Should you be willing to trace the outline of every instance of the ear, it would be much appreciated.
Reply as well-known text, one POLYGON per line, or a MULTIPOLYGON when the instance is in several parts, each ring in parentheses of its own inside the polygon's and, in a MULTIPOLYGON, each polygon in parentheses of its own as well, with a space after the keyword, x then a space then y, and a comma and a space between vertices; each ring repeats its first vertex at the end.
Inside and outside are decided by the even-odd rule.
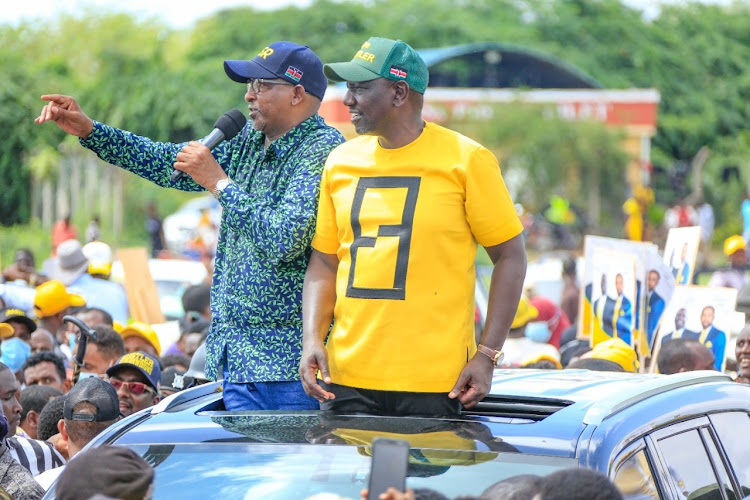
POLYGON ((31 410, 27 414, 24 423, 29 423, 27 424, 31 427, 36 428, 38 427, 39 415, 36 411, 31 410))
POLYGON ((162 399, 161 396, 157 395, 153 397, 152 401, 152 405, 155 405, 162 399))
POLYGON ((405 81, 397 81, 393 86, 395 93, 393 100, 393 104, 397 107, 402 106, 406 102, 410 92, 411 91, 408 85, 405 81))
POLYGON ((294 87, 294 91, 291 103, 292 105, 296 105, 303 101, 303 100, 305 96, 305 91, 303 86, 301 85, 297 85, 294 87))
POLYGON ((71 380, 66 378, 66 379, 63 380, 62 386, 64 390, 63 392, 66 394, 69 392, 72 386, 72 382, 71 380))
POLYGON ((60 419, 58 422, 57 427, 64 441, 68 441, 68 437, 67 430, 66 428, 64 419, 60 419))

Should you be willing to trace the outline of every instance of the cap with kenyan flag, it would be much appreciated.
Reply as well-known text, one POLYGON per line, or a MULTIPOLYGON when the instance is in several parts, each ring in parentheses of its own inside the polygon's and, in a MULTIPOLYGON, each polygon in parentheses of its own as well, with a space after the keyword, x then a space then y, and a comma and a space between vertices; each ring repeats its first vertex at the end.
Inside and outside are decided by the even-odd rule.
POLYGON ((355 54, 350 62, 331 63, 324 65, 324 71, 329 80, 336 82, 340 81, 359 82, 372 80, 381 77, 396 81, 406 81, 410 88, 420 93, 424 93, 428 84, 429 74, 426 64, 416 51, 404 41, 375 37, 370 37, 355 54))
POLYGON ((309 47, 286 41, 279 41, 270 44, 263 49, 252 60, 224 60, 224 68, 226 73, 232 80, 242 83, 248 83, 248 79, 281 79, 296 85, 302 85, 306 92, 322 100, 324 96, 328 83, 323 73, 323 65, 321 60, 309 47))

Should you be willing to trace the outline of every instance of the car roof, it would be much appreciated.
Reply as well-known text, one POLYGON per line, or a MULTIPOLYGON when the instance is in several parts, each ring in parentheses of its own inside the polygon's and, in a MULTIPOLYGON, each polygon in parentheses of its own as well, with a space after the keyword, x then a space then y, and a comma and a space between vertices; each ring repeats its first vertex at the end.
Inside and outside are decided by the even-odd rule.
POLYGON ((327 434, 357 436, 348 444, 363 445, 379 434, 399 435, 411 442, 413 447, 432 446, 419 439, 426 433, 445 431, 461 436, 485 433, 496 442, 504 443, 516 451, 562 457, 576 457, 577 442, 587 426, 616 427, 621 435, 650 431, 661 425, 698 414, 735 409, 750 411, 750 386, 734 383, 728 376, 715 372, 689 372, 672 375, 597 372, 586 370, 495 370, 491 393, 476 407, 455 418, 384 417, 355 415, 332 415, 317 411, 299 412, 272 411, 228 412, 223 409, 220 383, 207 384, 170 396, 151 409, 139 412, 98 436, 95 441, 127 445, 148 444, 179 444, 225 442, 330 444, 327 434), (618 419, 620 412, 631 412, 638 409, 638 418, 618 419))

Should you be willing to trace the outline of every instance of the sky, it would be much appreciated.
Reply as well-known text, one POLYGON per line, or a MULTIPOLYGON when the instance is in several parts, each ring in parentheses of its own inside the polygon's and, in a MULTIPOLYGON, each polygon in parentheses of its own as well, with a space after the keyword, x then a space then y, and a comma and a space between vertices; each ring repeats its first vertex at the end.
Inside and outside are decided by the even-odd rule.
MULTIPOLYGON (((175 29, 188 28, 197 20, 225 8, 246 5, 258 9, 273 9, 288 5, 307 6, 312 0, 263 0, 251 2, 247 0, 120 0, 5 0, 0 12, 0 24, 9 24, 16 25, 23 20, 42 19, 48 20, 61 13, 74 13, 88 7, 120 12, 124 11, 145 17, 159 17, 175 29)), ((684 3, 688 0, 622 0, 626 5, 642 10, 648 18, 658 15, 658 3, 684 3)), ((730 4, 733 0, 696 0, 706 3, 730 4)))

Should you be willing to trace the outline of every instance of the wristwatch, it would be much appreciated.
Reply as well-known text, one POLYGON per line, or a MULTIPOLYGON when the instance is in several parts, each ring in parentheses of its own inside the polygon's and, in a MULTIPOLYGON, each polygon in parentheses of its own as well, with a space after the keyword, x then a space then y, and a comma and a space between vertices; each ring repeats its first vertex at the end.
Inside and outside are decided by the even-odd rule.
POLYGON ((213 196, 219 201, 221 194, 232 181, 229 177, 218 181, 215 187, 212 192, 213 196))
POLYGON ((492 349, 482 344, 478 344, 477 349, 478 351, 487 356, 492 360, 495 366, 499 366, 502 362, 505 354, 501 351, 492 349))

